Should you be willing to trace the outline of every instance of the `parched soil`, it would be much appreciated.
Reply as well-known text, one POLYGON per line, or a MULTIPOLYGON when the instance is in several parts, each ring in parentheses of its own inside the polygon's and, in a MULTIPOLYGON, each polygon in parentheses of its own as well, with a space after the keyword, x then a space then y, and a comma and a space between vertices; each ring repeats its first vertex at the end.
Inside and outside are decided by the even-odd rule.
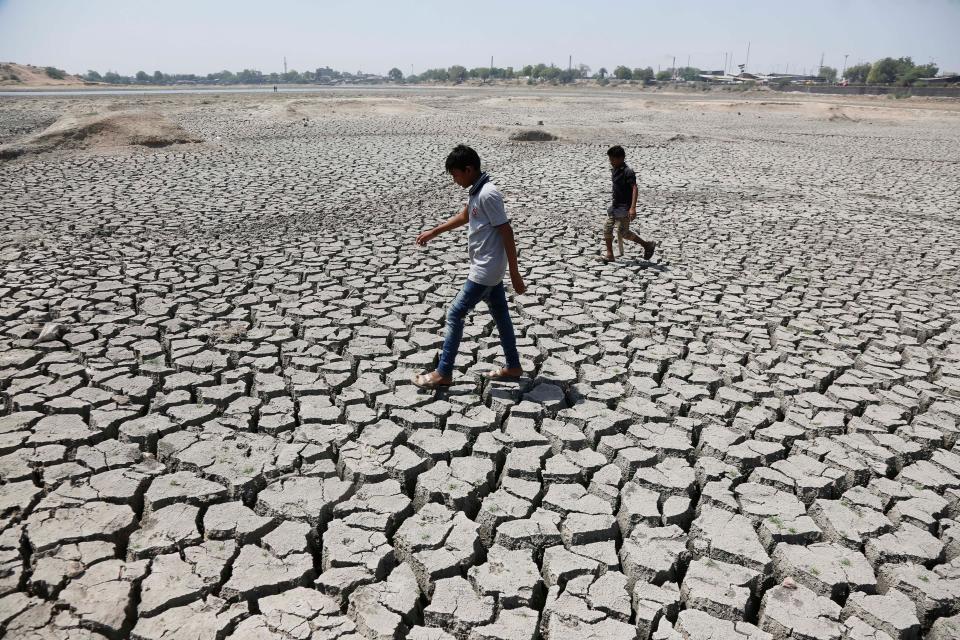
POLYGON ((0 634, 12 638, 294 638, 755 640, 953 637, 960 604, 960 108, 948 101, 633 93, 614 90, 380 89, 298 95, 230 94, 16 98, 0 100, 0 142, 38 150, 0 164, 0 634), (409 378, 436 365, 450 303, 468 276, 463 228, 417 248, 416 235, 462 208, 466 195, 444 172, 444 157, 458 142, 471 144, 504 195, 528 292, 508 295, 524 376, 491 383, 483 374, 504 362, 496 328, 483 304, 468 318, 451 388, 432 393, 416 390, 409 378), (597 260, 611 183, 606 148, 623 144, 641 190, 633 230, 660 243, 651 262, 630 242, 610 265, 597 260), (559 139, 540 145, 508 139, 517 130, 547 130, 559 139))

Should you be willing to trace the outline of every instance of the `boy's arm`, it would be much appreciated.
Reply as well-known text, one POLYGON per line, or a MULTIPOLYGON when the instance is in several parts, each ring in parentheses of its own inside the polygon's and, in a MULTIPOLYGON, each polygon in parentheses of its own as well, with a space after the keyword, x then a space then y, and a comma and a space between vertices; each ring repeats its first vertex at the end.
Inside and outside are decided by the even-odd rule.
POLYGON ((632 187, 631 204, 628 212, 631 220, 636 217, 636 205, 638 197, 638 187, 636 183, 633 183, 632 187))
POLYGON ((416 242, 419 245, 424 245, 438 235, 444 232, 463 226, 469 222, 469 216, 466 204, 462 209, 448 219, 448 220, 433 228, 418 235, 416 242))
POLYGON ((497 227, 496 228, 502 240, 507 258, 511 281, 514 291, 518 294, 524 294, 526 290, 518 265, 516 247, 514 235, 511 225, 508 222, 497 227))

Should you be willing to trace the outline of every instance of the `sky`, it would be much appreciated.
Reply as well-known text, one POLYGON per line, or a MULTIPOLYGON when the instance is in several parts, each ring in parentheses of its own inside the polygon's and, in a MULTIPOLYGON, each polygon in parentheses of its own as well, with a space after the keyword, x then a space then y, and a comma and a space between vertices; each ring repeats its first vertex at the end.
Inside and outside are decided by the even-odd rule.
POLYGON ((677 65, 721 70, 728 53, 734 65, 746 63, 749 43, 748 70, 756 72, 813 72, 821 63, 838 68, 877 58, 911 56, 916 63, 937 62, 942 71, 960 71, 960 0, 618 0, 614 2, 555 0, 413 1, 369 0, 0 0, 0 61, 59 67, 73 73, 112 70, 128 76, 139 70, 204 74, 224 69, 282 71, 284 56, 290 69, 304 70, 327 66, 343 71, 385 74, 393 66, 406 74, 456 64, 472 67, 488 67, 491 55, 497 67, 544 63, 567 67, 568 57, 595 70, 617 66, 669 68, 675 57, 677 65))

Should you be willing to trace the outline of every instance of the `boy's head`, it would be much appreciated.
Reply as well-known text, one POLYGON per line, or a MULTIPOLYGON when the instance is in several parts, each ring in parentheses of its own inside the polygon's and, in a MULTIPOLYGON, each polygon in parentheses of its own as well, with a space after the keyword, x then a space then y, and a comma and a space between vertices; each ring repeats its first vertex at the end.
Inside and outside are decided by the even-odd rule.
POLYGON ((446 160, 445 167, 447 172, 451 174, 456 184, 462 187, 469 187, 475 182, 481 173, 481 163, 480 158, 475 150, 468 146, 460 144, 451 151, 446 160))
POLYGON ((607 153, 610 164, 615 168, 621 166, 625 161, 625 152, 622 146, 618 145, 614 145, 608 149, 607 153))

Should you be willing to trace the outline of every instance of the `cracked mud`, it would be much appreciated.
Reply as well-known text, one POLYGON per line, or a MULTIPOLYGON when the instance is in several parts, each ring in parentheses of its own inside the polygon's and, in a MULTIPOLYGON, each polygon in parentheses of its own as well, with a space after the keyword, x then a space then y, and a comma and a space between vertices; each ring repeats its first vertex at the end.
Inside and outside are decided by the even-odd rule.
POLYGON ((153 148, 100 145, 30 154, 0 163, 0 633, 19 639, 209 639, 616 640, 829 640, 955 638, 960 631, 960 112, 950 103, 763 102, 756 98, 492 91, 346 92, 315 96, 174 96, 5 99, 0 105, 0 144, 95 113, 148 111, 202 142, 153 148), (518 381, 485 383, 481 375, 502 357, 493 322, 481 309, 469 318, 451 389, 419 393, 408 379, 436 363, 446 307, 467 273, 465 238, 453 232, 418 250, 412 240, 465 200, 441 169, 446 152, 459 141, 474 145, 506 198, 529 291, 510 300, 525 376, 518 381), (631 248, 612 265, 595 261, 609 186, 605 148, 623 144, 641 183, 636 230, 661 242, 653 263, 631 248), (557 141, 510 140, 541 121, 557 141))

